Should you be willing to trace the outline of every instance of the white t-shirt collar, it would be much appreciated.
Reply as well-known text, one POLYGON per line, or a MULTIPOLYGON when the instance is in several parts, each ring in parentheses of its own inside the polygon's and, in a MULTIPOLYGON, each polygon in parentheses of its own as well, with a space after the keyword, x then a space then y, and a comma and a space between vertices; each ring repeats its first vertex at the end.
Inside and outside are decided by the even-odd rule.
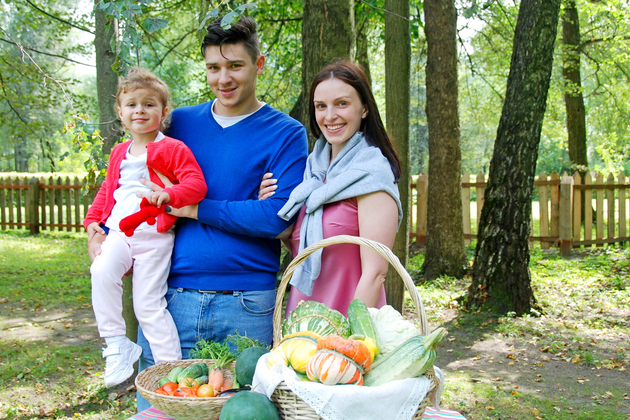
POLYGON ((236 124, 244 119, 257 112, 267 103, 261 101, 258 109, 251 113, 242 115, 234 116, 223 116, 216 114, 214 110, 214 106, 216 102, 216 99, 212 104, 211 108, 212 114, 215 120, 222 128, 226 128, 236 124))

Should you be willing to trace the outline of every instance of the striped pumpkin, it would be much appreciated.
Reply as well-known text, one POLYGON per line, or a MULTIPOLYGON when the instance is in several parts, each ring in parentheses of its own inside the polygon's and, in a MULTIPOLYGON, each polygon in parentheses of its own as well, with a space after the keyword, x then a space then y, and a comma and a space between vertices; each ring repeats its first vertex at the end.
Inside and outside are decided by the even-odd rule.
POLYGON ((371 355, 367 346, 363 343, 357 340, 345 338, 332 334, 319 340, 316 353, 309 361, 307 366, 306 373, 310 380, 320 382, 327 385, 344 384, 352 384, 363 385, 363 376, 370 368, 372 361, 371 355))

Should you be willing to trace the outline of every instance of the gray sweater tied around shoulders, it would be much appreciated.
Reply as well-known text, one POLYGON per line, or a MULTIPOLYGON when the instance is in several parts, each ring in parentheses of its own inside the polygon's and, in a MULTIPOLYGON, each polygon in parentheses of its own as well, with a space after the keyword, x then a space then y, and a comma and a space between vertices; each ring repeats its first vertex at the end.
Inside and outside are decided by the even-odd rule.
MULTIPOLYGON (((307 159, 303 182, 294 189, 285 205, 278 212, 279 217, 287 221, 300 211, 302 206, 307 207, 300 231, 299 252, 311 245, 323 239, 322 217, 324 204, 331 203, 379 191, 385 191, 395 199, 398 207, 398 227, 403 216, 398 187, 389 162, 379 148, 368 144, 362 132, 356 132, 344 145, 334 160, 330 162, 331 146, 322 135, 317 141, 312 152, 307 159)), ((307 296, 311 296, 314 282, 320 274, 322 248, 310 255, 294 272, 290 283, 307 296)))

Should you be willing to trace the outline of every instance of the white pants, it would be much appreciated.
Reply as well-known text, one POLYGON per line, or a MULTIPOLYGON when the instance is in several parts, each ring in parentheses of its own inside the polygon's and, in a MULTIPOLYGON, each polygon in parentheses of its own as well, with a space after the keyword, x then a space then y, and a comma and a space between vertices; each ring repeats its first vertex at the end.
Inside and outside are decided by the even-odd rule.
POLYGON ((148 229, 137 230, 131 238, 122 233, 111 229, 102 245, 102 251, 91 264, 92 294, 92 302, 100 336, 104 338, 125 335, 126 328, 122 313, 122 277, 133 266, 133 285, 132 289, 134 312, 143 332, 149 343, 156 362, 175 360, 181 359, 181 348, 175 324, 166 307, 167 280, 175 234, 171 231, 159 234, 154 226, 148 229))

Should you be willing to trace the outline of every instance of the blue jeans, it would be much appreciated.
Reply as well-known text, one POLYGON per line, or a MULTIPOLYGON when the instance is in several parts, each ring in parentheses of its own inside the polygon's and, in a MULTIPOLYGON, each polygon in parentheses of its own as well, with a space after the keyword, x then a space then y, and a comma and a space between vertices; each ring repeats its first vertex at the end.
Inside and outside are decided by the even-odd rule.
MULTIPOLYGON (((210 341, 223 342, 229 335, 233 335, 237 332, 250 338, 259 340, 270 345, 273 337, 273 314, 276 296, 275 290, 235 292, 228 294, 201 292, 194 290, 169 287, 166 297, 168 310, 173 318, 178 331, 183 359, 190 358, 189 351, 195 347, 197 342, 203 339, 210 341)), ((142 355, 139 360, 139 372, 155 364, 149 344, 139 327, 137 344, 141 346, 143 350, 142 355)), ((138 392, 137 401, 138 412, 145 410, 151 406, 138 392)))

